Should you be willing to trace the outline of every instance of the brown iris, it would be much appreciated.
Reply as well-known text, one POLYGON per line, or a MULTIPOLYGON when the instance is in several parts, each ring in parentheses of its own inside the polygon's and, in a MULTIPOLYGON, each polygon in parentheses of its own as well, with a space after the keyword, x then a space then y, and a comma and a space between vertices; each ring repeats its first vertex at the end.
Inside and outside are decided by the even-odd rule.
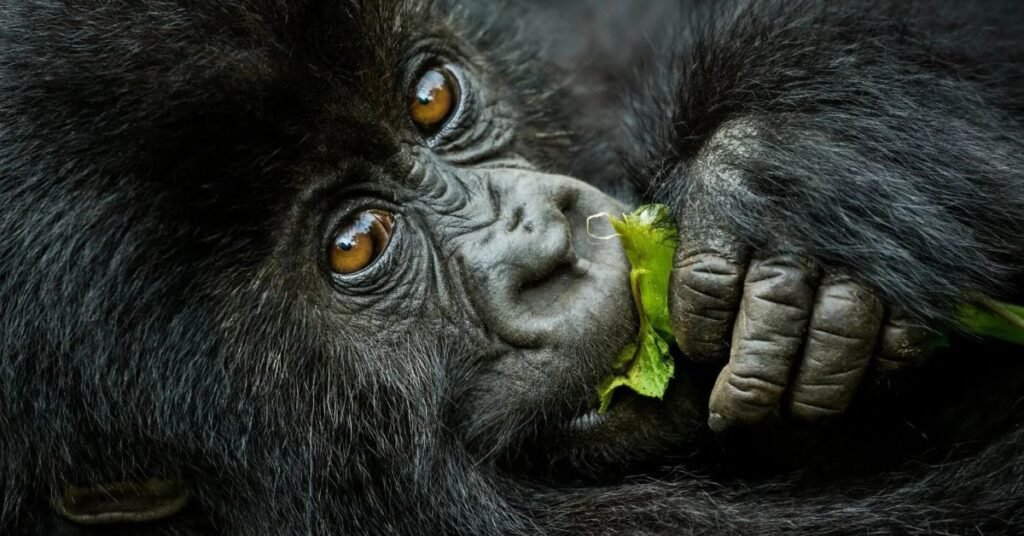
POLYGON ((428 133, 433 133, 440 129, 454 112, 458 98, 458 91, 448 70, 432 69, 425 72, 416 83, 409 108, 411 118, 418 128, 428 133))
POLYGON ((329 258, 332 271, 340 275, 346 275, 356 273, 370 266, 386 249, 392 236, 396 217, 388 212, 377 210, 368 210, 359 213, 345 223, 340 229, 331 246, 329 258))

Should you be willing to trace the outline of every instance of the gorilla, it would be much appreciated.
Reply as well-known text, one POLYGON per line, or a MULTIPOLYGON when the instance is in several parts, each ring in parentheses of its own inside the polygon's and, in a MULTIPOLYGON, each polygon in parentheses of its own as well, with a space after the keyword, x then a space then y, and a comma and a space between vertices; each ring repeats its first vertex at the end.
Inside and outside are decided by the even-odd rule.
POLYGON ((5 0, 0 7, 0 528, 2 534, 912 534, 1019 533, 1024 509, 1024 351, 959 331, 958 307, 970 300, 1024 301, 1024 8, 1012 1, 819 1, 483 2, 471 0, 5 0), (625 254, 591 216, 622 213, 650 200, 668 205, 678 222, 679 246, 669 289, 678 376, 662 401, 619 393, 609 413, 594 413, 595 387, 637 330, 625 254))

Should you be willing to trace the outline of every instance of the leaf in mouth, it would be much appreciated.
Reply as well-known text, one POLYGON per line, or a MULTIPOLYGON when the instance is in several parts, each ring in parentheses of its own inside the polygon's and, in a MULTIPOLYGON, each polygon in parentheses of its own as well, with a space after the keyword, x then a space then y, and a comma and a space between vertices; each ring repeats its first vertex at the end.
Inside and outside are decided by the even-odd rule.
POLYGON ((670 353, 670 343, 674 340, 668 305, 669 279, 677 241, 674 219, 665 205, 645 205, 621 218, 607 217, 619 237, 631 266, 630 285, 640 325, 636 340, 623 349, 615 365, 613 374, 598 384, 599 413, 604 413, 610 406, 614 392, 620 387, 626 387, 641 395, 662 399, 674 374, 675 365, 670 353))

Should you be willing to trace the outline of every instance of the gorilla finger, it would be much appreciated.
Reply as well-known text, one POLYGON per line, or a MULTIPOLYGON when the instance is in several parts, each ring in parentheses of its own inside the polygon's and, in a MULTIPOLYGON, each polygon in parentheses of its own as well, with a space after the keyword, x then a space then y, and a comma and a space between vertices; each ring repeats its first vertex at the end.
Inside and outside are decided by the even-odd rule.
POLYGON ((792 255, 779 255, 771 258, 752 262, 746 277, 742 301, 733 334, 730 361, 721 373, 711 395, 709 425, 714 431, 721 431, 734 425, 754 424, 776 413, 804 339, 815 295, 816 269, 812 264, 792 255))
POLYGON ((884 313, 883 305, 874 293, 845 277, 832 277, 825 280, 819 288, 811 317, 802 359, 794 379, 789 406, 790 411, 795 417, 807 420, 817 420, 837 415, 845 411, 862 381, 874 351, 881 327, 884 313))
POLYGON ((892 372, 918 364, 924 360, 927 355, 934 332, 926 327, 915 322, 901 310, 893 310, 890 315, 882 330, 877 360, 874 369, 883 374, 892 372))
POLYGON ((724 359, 727 355, 727 343, 741 298, 748 259, 745 249, 739 245, 739 241, 720 229, 709 229, 706 223, 688 228, 685 222, 681 225, 680 242, 676 252, 669 293, 669 302, 675 336, 680 349, 690 357, 699 360, 711 360, 724 359))

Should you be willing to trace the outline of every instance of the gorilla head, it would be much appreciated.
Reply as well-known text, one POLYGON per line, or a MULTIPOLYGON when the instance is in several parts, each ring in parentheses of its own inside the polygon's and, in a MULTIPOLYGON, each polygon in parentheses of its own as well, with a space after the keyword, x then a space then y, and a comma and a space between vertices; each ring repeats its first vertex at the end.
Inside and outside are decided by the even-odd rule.
MULTIPOLYGON (((1020 152, 1007 113, 978 111, 980 96, 935 73, 949 66, 915 47, 928 40, 868 38, 882 25, 863 15, 814 18, 770 1, 745 3, 757 17, 721 18, 724 37, 699 42, 686 74, 700 93, 676 103, 677 73, 651 69, 647 103, 609 110, 611 99, 580 99, 600 77, 566 80, 546 62, 551 58, 524 45, 541 26, 516 26, 526 16, 473 2, 417 1, 6 0, 0 11, 0 533, 80 534, 82 522, 151 521, 123 528, 126 534, 516 533, 719 530, 769 534, 888 528, 897 533, 993 529, 1020 510, 1021 450, 1018 432, 979 455, 833 484, 850 469, 831 449, 893 459, 928 442, 907 413, 870 411, 835 442, 803 445, 830 464, 823 481, 712 479, 680 471, 680 457, 706 454, 706 409, 714 371, 684 362, 664 403, 622 396, 609 416, 594 415, 594 389, 637 328, 625 257, 617 242, 591 237, 588 217, 625 211, 652 179, 636 169, 718 170, 728 155, 769 178, 711 201, 758 235, 808 233, 832 259, 854 258, 902 296, 922 293, 928 281, 961 282, 985 273, 990 251, 1010 252, 1020 238, 1003 236, 1021 212, 1012 194, 1020 152), (860 109, 824 112, 867 95, 900 109, 886 122, 860 109), (744 113, 768 113, 780 106, 788 123, 718 129, 744 113), (169 508, 155 482, 177 482, 191 497, 184 511, 169 508), (954 236, 957 255, 936 254, 935 239, 954 236), (796 198, 815 210, 768 212, 796 198), (622 122, 638 133, 623 144, 611 126, 622 122), (125 502, 113 490, 150 482, 125 502), (742 142, 755 135, 778 135, 748 151, 742 142), (918 102, 941 88, 941 110, 918 102), (889 204, 873 211, 872 191, 886 193, 889 204), (848 67, 858 54, 869 57, 867 71, 848 67), (763 38, 778 16, 781 39, 763 38), (830 85, 808 82, 817 65, 830 85), (975 140, 934 149, 934 140, 975 140), (774 65, 791 54, 799 68, 774 65), (971 117, 945 120, 969 107, 971 117), (969 163, 991 162, 980 174, 969 163)), ((791 303, 768 291, 760 302, 788 311, 748 330, 747 348, 776 350, 760 327, 793 329, 784 347, 798 350, 815 296, 807 264, 765 263, 758 284, 801 299, 791 303)), ((1019 398, 1020 384, 1002 390, 955 370, 936 398, 915 395, 919 413, 957 424, 948 444, 985 437, 1002 406, 968 423, 937 408, 969 385, 1004 403, 1019 398)), ((821 355, 843 357, 873 346, 847 336, 838 312, 821 355)), ((693 278, 743 280, 732 264, 690 265, 693 278)), ((725 190, 739 179, 673 191, 679 201, 725 190)), ((837 311, 868 294, 852 286, 832 295, 837 311)), ((734 389, 741 396, 774 387, 773 411, 785 381, 734 389)), ((988 88, 1004 74, 994 69, 976 75, 988 88)), ((860 314, 882 327, 880 302, 860 314)), ((730 313, 701 319, 729 328, 730 313)), ((717 300, 697 284, 694 302, 717 300)), ((972 360, 971 373, 997 361, 972 360)), ((628 54, 607 61, 629 66, 628 54)))
MULTIPOLYGON (((221 4, 160 2, 7 3, 0 40, 0 194, 2 242, 2 421, 13 431, 0 437, 7 493, 2 522, 47 520, 47 501, 70 483, 107 483, 180 473, 211 522, 225 531, 277 533, 323 527, 359 529, 373 519, 408 526, 491 528, 502 515, 488 460, 512 457, 528 439, 536 444, 581 446, 574 438, 599 436, 593 415, 569 424, 592 407, 594 387, 636 329, 624 255, 617 243, 588 236, 588 215, 623 212, 624 204, 564 174, 573 155, 554 84, 526 68, 530 59, 519 50, 502 50, 513 28, 471 28, 449 8, 398 2, 234 2, 221 4)), ((594 449, 621 457, 631 444, 657 445, 625 438, 620 446, 594 440, 594 449)))

